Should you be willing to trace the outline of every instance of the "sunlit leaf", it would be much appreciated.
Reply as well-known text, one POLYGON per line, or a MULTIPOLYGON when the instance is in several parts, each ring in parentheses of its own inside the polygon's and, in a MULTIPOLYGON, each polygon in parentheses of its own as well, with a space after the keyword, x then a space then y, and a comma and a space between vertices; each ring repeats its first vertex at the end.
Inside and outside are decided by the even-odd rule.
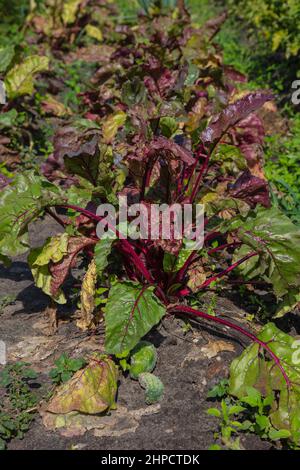
POLYGON ((151 286, 143 287, 137 283, 127 282, 117 282, 110 290, 108 300, 105 309, 105 322, 106 326, 105 341, 105 347, 107 352, 113 354, 120 354, 125 351, 130 351, 146 333, 161 320, 165 313, 165 308, 155 295, 151 286))
POLYGON ((8 96, 11 99, 15 98, 21 95, 28 94, 32 94, 34 90, 34 77, 37 73, 48 70, 49 64, 49 58, 45 56, 33 55, 25 58, 23 62, 14 66, 8 73, 5 79, 5 83, 8 96))

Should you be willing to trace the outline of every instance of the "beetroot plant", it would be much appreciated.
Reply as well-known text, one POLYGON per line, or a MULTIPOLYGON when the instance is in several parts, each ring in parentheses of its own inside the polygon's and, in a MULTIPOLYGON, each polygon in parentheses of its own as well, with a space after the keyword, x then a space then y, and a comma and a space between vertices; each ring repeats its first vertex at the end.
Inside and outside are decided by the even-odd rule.
MULTIPOLYGON (((140 15, 138 24, 116 24, 113 7, 100 2, 98 17, 105 40, 97 50, 97 68, 90 80, 89 88, 80 95, 80 114, 75 118, 61 117, 53 139, 54 151, 38 170, 22 171, 10 180, 3 177, 0 204, 1 259, 5 264, 12 257, 29 251, 28 260, 35 283, 57 304, 67 303, 63 286, 73 267, 81 261, 86 267, 81 290, 81 317, 77 325, 83 329, 95 329, 104 316, 105 324, 105 349, 108 354, 126 357, 143 337, 166 315, 185 315, 222 325, 249 338, 253 344, 231 365, 231 393, 241 396, 248 385, 258 387, 262 393, 277 392, 273 407, 273 426, 278 429, 288 429, 293 442, 298 443, 300 421, 297 343, 270 323, 256 336, 233 321, 206 313, 199 309, 201 293, 220 283, 225 287, 233 276, 246 283, 264 282, 277 300, 276 318, 292 310, 300 300, 300 230, 270 202, 269 188, 263 172, 263 149, 264 127, 260 112, 274 97, 266 90, 248 92, 245 76, 223 64, 221 51, 213 41, 227 15, 222 15, 199 28, 192 25, 187 11, 181 1, 169 16, 158 6, 140 15), (160 220, 143 220, 150 232, 154 223, 158 226, 158 238, 123 238, 118 209, 119 197, 126 197, 129 208, 137 202, 146 211, 152 204, 205 206, 204 241, 202 248, 192 249, 185 238, 176 239, 171 227, 169 239, 161 237, 160 220), (54 218, 61 230, 38 248, 29 248, 28 225, 44 215, 54 218), (97 207, 108 203, 115 208, 117 220, 113 225, 106 215, 97 213, 97 207), (97 238, 97 227, 103 227, 115 236, 97 238)), ((88 15, 78 16, 76 28, 65 25, 65 38, 77 37, 78 50, 85 49, 79 32, 86 24, 88 15)), ((52 61, 57 60, 56 38, 52 37, 52 61)), ((5 111, 17 106, 18 97, 12 96, 5 111)), ((44 82, 53 91, 51 69, 44 82)), ((86 7, 91 14, 96 5, 91 0, 86 7)))

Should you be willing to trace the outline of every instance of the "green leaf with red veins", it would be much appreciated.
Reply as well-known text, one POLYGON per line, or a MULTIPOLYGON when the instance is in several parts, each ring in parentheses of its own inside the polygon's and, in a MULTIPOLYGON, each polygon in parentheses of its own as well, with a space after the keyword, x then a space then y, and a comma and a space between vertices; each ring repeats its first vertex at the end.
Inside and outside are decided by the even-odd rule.
POLYGON ((142 337, 146 335, 163 317, 166 311, 164 307, 154 293, 154 287, 148 286, 144 287, 137 283, 126 281, 128 282, 119 282, 112 286, 105 309, 105 323, 106 327, 105 338, 105 348, 107 353, 114 354, 121 354, 125 351, 129 351, 133 349, 142 337))

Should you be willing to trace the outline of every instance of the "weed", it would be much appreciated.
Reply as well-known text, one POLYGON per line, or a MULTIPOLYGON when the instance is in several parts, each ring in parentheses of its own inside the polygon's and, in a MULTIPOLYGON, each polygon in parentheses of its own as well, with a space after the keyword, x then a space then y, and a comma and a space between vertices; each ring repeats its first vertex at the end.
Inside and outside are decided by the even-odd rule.
POLYGON ((0 410, 0 447, 4 450, 7 442, 14 438, 22 439, 24 435, 28 430, 33 419, 37 403, 37 396, 32 390, 31 385, 31 381, 37 378, 36 372, 29 367, 30 363, 17 362, 13 364, 5 366, 0 373, 0 384, 3 394, 3 398, 0 410))
POLYGON ((74 373, 83 368, 86 364, 85 359, 81 358, 72 358, 68 357, 66 353, 63 353, 58 359, 53 362, 57 366, 51 370, 49 375, 52 380, 52 382, 58 385, 62 383, 67 382, 74 374, 74 373))

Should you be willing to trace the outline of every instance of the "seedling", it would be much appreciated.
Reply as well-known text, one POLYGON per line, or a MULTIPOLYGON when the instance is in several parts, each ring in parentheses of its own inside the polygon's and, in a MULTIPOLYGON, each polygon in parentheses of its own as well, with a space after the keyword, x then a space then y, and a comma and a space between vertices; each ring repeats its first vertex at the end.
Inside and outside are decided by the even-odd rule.
POLYGON ((73 375, 76 372, 82 368, 86 365, 85 359, 81 358, 71 358, 64 352, 58 359, 53 362, 57 366, 51 370, 49 375, 52 380, 52 382, 56 384, 60 384, 68 381, 73 375))

